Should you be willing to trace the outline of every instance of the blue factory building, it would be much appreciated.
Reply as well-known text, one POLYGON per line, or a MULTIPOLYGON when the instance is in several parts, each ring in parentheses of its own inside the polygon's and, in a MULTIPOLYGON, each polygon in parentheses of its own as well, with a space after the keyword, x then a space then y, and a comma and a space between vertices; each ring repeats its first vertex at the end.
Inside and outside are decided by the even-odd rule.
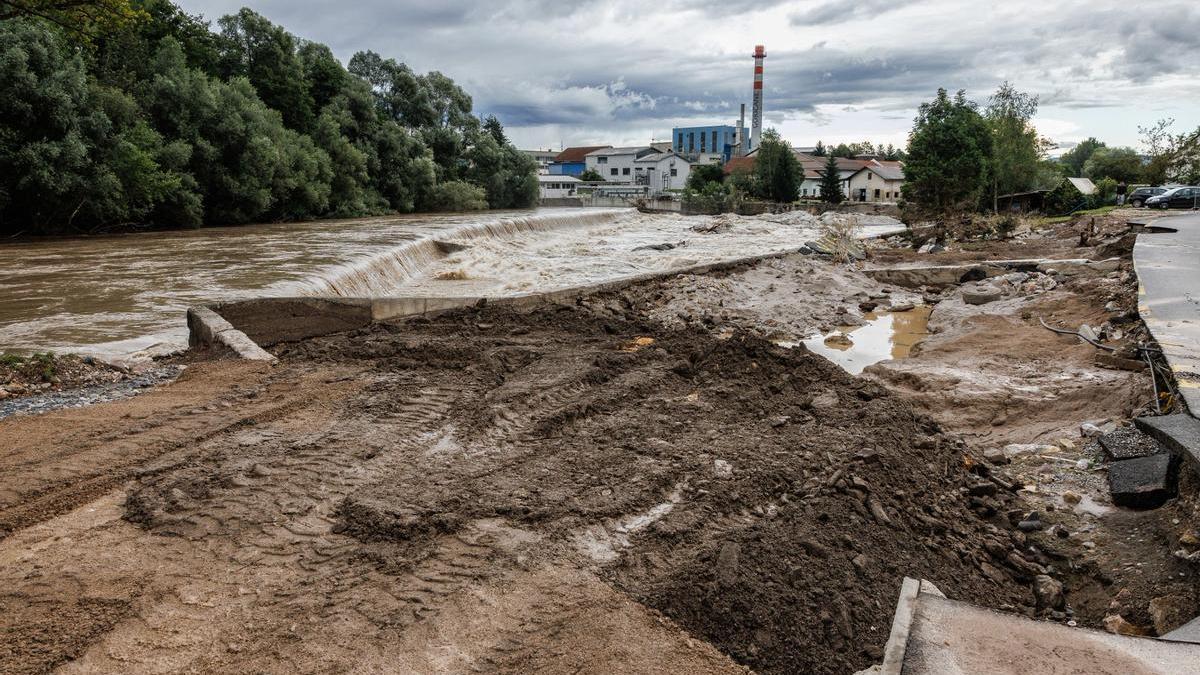
MULTIPOLYGON (((716 125, 714 126, 686 127, 678 127, 673 129, 672 146, 676 153, 686 156, 720 154, 722 163, 728 162, 732 155, 737 142, 737 127, 730 125, 716 125)), ((753 148, 747 147, 747 152, 753 148)))

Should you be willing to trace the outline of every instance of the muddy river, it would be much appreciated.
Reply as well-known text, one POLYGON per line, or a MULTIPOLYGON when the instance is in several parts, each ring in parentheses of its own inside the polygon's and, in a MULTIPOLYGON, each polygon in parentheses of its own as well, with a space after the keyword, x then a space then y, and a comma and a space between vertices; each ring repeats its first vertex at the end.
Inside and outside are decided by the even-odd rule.
MULTIPOLYGON (((731 223, 715 232, 697 233, 691 228, 704 218, 641 214, 631 209, 539 209, 535 211, 406 216, 262 225, 12 243, 0 246, 0 351, 46 350, 91 354, 112 359, 135 358, 179 349, 186 345, 185 308, 210 301, 260 296, 335 295, 339 296, 509 294, 546 290, 732 258, 794 249, 817 234, 818 223, 804 213, 750 218, 726 217, 731 223)), ((895 230, 895 223, 866 223, 864 236, 895 230)))

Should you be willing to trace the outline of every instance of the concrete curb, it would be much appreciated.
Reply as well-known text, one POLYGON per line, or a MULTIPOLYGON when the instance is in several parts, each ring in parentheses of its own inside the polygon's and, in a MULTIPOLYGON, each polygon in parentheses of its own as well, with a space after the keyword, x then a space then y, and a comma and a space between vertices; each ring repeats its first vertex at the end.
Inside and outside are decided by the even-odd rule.
MULTIPOLYGON (((605 282, 575 286, 553 291, 499 297, 477 296, 431 296, 366 298, 300 297, 261 298, 217 303, 189 310, 189 343, 193 346, 218 343, 231 348, 244 358, 273 358, 259 347, 289 342, 361 328, 374 322, 406 316, 425 315, 486 304, 528 309, 547 304, 571 303, 585 296, 618 290, 641 283, 686 274, 700 274, 731 269, 761 261, 796 255, 807 247, 798 246, 783 251, 736 258, 641 274, 605 282)), ((891 236, 899 232, 885 232, 862 238, 869 239, 891 236)))

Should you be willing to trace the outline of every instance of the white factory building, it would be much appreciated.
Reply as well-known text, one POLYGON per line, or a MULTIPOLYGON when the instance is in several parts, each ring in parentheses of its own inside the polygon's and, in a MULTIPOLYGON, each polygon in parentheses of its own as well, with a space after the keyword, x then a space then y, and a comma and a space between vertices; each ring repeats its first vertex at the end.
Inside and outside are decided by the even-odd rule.
POLYGON ((669 190, 682 190, 686 185, 690 173, 691 163, 684 157, 674 152, 649 154, 634 161, 634 184, 649 186, 651 194, 669 190))
POLYGON ((538 175, 539 199, 572 197, 575 196, 577 187, 582 182, 573 176, 565 175, 538 175))
POLYGON ((634 162, 642 157, 658 152, 649 146, 635 146, 637 147, 605 148, 588 153, 585 158, 586 169, 596 171, 607 182, 632 184, 634 180, 634 162))

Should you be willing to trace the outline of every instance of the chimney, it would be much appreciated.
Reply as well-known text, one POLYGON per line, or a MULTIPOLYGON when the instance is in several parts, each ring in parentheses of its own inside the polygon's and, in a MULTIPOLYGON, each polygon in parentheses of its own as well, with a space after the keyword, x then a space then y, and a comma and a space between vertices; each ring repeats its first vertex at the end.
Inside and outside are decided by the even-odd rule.
POLYGON ((735 151, 735 156, 744 156, 746 152, 745 123, 745 110, 746 106, 743 102, 740 106, 740 112, 737 130, 736 146, 735 151))
POLYGON ((756 45, 754 55, 753 105, 752 112, 752 125, 750 145, 746 150, 747 152, 758 148, 762 131, 763 96, 762 92, 763 82, 763 61, 766 56, 763 45, 756 45))

